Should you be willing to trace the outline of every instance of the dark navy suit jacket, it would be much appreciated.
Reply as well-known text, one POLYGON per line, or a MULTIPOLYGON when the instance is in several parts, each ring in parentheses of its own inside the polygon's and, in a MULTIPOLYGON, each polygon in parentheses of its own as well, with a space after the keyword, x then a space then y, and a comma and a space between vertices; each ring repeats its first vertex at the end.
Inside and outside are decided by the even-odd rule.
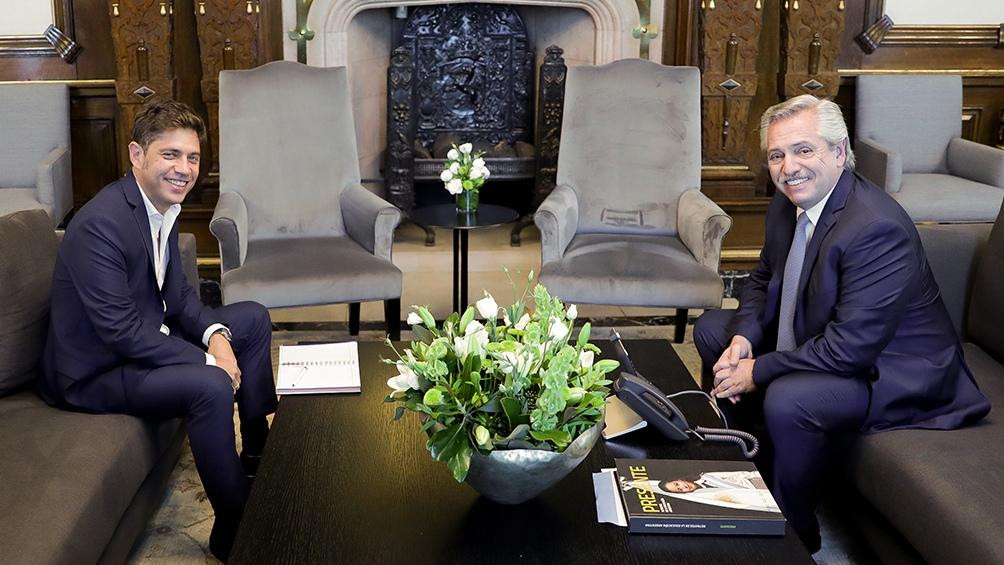
POLYGON ((796 371, 812 371, 870 380, 872 397, 863 432, 910 427, 949 429, 980 419, 991 407, 974 382, 913 223, 903 209, 886 193, 853 172, 844 171, 827 201, 806 250, 794 320, 797 349, 784 352, 774 351, 784 267, 794 232, 796 208, 783 194, 777 193, 767 209, 766 238, 759 263, 743 291, 732 331, 749 339, 757 354, 754 366, 754 382, 762 391, 777 377, 796 371))
POLYGON ((211 309, 203 305, 183 274, 178 243, 178 223, 174 225, 168 240, 169 260, 162 290, 158 288, 153 265, 153 247, 148 215, 134 177, 131 173, 105 187, 76 214, 68 226, 58 254, 54 275, 49 333, 44 355, 40 393, 50 403, 96 411, 120 411, 125 405, 125 381, 140 372, 175 364, 206 364, 205 350, 185 338, 199 342, 204 331, 218 320, 211 309), (171 336, 160 332, 162 322, 171 328, 171 336))

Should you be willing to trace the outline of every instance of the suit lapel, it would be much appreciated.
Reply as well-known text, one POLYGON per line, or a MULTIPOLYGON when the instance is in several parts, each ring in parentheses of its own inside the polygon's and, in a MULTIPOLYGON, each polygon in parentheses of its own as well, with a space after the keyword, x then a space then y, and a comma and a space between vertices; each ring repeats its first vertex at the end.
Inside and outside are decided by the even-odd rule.
POLYGON ((817 258, 822 242, 839 217, 845 205, 850 192, 854 185, 854 172, 844 170, 829 198, 814 230, 812 237, 807 246, 799 281, 799 287, 797 295, 798 299, 796 306, 796 325, 798 318, 798 314, 801 310, 801 304, 810 274, 817 258))
POLYGON ((146 207, 140 194, 140 189, 132 172, 128 172, 120 181, 120 186, 127 201, 133 209, 133 215, 138 231, 138 238, 142 241, 147 254, 147 263, 156 281, 156 274, 154 271, 154 253, 151 233, 149 216, 146 207))

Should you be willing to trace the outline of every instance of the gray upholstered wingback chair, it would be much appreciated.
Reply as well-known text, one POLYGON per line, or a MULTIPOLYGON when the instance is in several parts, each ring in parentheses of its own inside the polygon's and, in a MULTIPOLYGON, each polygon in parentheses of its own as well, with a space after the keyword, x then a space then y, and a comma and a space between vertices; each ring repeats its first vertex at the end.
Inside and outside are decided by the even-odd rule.
POLYGON ((223 71, 220 75, 220 196, 210 228, 220 243, 223 303, 254 300, 270 308, 277 307, 350 303, 349 330, 354 336, 359 330, 359 302, 383 300, 390 337, 399 338, 402 273, 391 261, 393 233, 402 216, 398 209, 361 186, 349 86, 345 67, 317 68, 279 60, 251 70, 223 71))
POLYGON ((866 75, 857 77, 855 150, 858 171, 891 194, 916 222, 994 222, 1004 198, 1004 151, 961 138, 962 82, 959 75, 866 75))
POLYGON ((73 206, 71 167, 69 100, 68 87, 64 84, 0 84, 0 139, 2 143, 0 150, 0 216, 21 210, 41 209, 46 211, 54 227, 59 225, 73 206))
POLYGON ((543 239, 540 281, 565 302, 630 306, 677 308, 676 341, 683 340, 687 308, 721 308, 723 284, 718 272, 722 239, 731 226, 731 218, 700 191, 701 165, 700 71, 692 67, 668 67, 634 58, 599 66, 577 66, 568 69, 556 187, 533 217, 543 239))

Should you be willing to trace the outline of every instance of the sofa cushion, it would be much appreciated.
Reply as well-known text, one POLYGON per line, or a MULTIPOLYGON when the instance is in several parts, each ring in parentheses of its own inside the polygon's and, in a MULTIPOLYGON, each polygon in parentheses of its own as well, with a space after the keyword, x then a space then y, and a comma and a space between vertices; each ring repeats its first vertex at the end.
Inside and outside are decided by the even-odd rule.
POLYGON ((0 453, 0 506, 3 510, 3 525, 0 529, 0 563, 96 563, 140 486, 180 429, 180 419, 151 423, 126 415, 100 415, 63 411, 48 406, 31 391, 25 391, 0 400, 0 453))
POLYGON ((972 281, 967 326, 967 338, 977 344, 998 360, 1004 361, 1004 333, 1000 328, 1000 322, 1004 317, 1004 295, 1001 291, 1000 278, 1004 272, 1004 208, 1002 208, 992 229, 985 249, 975 271, 972 281))
POLYGON ((57 247, 55 234, 47 214, 40 210, 28 210, 0 217, 0 288, 2 292, 0 303, 0 397, 23 386, 32 379, 45 343, 53 272, 57 247))
MULTIPOLYGON (((853 485, 906 539, 930 563, 1004 563, 1004 539, 999 535, 1004 529, 1004 488, 1004 423, 992 413, 976 425, 956 430, 898 430, 863 436, 853 447, 849 461, 850 479, 853 485)), ((996 407, 1004 406, 1004 366, 974 345, 967 342, 964 346, 966 359, 983 392, 996 407)))

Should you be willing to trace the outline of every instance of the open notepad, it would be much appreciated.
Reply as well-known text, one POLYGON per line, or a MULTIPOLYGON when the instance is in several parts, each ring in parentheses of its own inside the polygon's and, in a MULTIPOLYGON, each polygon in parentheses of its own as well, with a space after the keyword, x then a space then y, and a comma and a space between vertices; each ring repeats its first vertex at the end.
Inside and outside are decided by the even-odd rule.
POLYGON ((357 342, 337 343, 310 345, 280 346, 279 351, 278 381, 276 391, 281 395, 361 392, 357 342))

